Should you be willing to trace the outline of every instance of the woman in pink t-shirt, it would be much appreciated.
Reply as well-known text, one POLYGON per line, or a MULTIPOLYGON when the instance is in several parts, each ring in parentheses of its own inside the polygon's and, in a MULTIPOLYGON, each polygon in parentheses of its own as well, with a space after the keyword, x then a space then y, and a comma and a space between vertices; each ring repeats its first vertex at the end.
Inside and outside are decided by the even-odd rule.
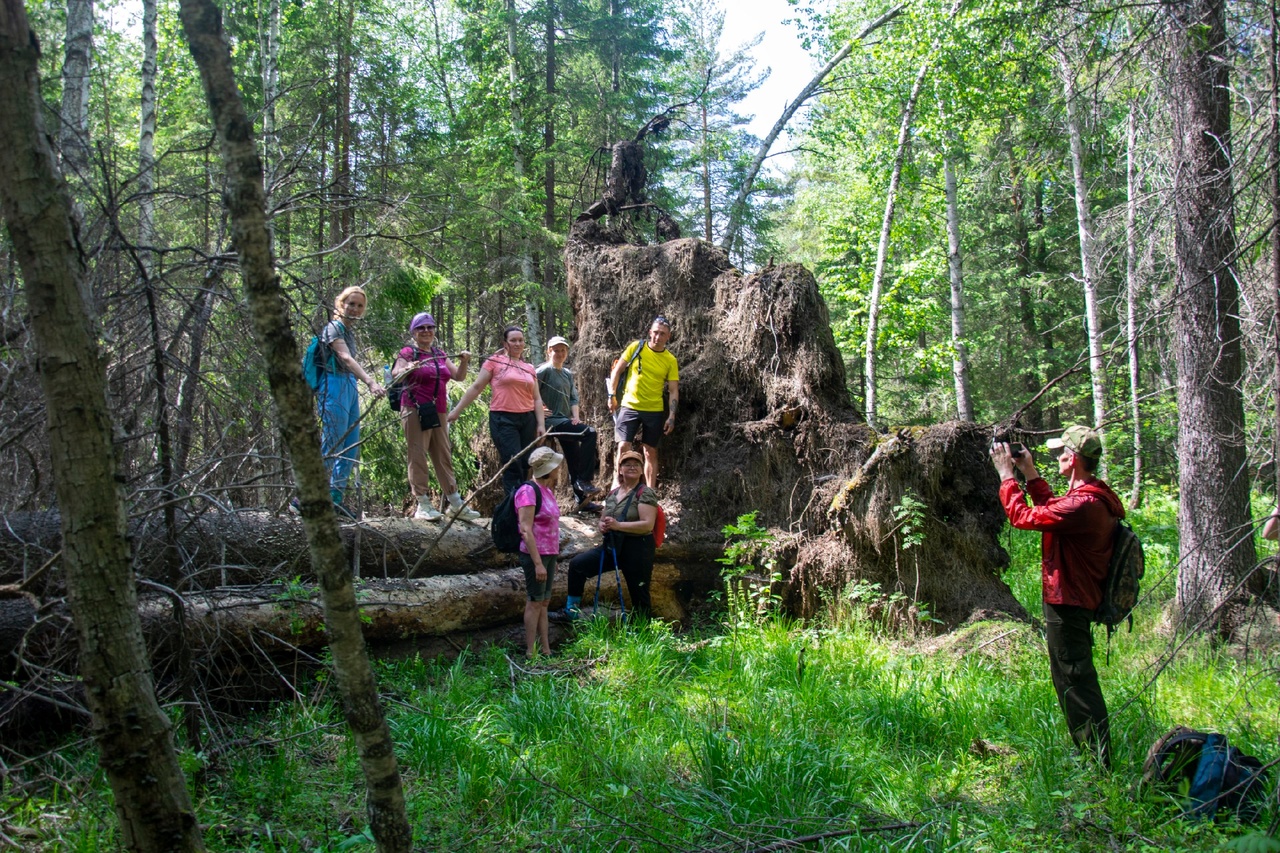
POLYGON ((454 423, 462 411, 478 397, 486 386, 493 387, 489 410, 489 424, 491 437, 498 452, 500 463, 504 468, 502 478, 504 489, 508 495, 526 480, 528 468, 527 454, 522 452, 545 434, 544 411, 534 366, 521 359, 525 346, 523 331, 518 325, 504 328, 504 348, 485 361, 475 380, 448 415, 447 422, 454 423))
POLYGON ((535 655, 535 640, 540 640, 542 654, 550 655, 548 616, 548 608, 559 550, 559 527, 560 511, 553 490, 558 480, 558 474, 564 456, 547 447, 538 447, 531 453, 529 461, 530 476, 534 479, 517 487, 514 498, 522 541, 519 558, 525 575, 528 598, 524 614, 528 658, 535 655))

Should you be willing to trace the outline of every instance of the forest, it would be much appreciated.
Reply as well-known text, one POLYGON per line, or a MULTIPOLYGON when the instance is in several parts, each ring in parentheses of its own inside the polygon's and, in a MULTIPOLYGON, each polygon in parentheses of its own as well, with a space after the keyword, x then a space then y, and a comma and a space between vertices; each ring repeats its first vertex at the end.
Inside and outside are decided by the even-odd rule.
MULTIPOLYGON (((1280 5, 1249 0, 905 2, 793 1, 789 20, 813 60, 807 79, 758 137, 744 105, 772 70, 758 38, 728 44, 719 0, 439 0, 229 1, 0 0, 0 609, 0 848, 172 850, 465 849, 839 850, 1280 849, 1275 769, 1262 816, 1197 824, 1131 792, 1150 741, 1175 723, 1220 730, 1267 762, 1278 753, 1276 549, 1258 537, 1280 487, 1280 5), (601 484, 615 472, 605 385, 613 360, 661 314, 681 370, 680 419, 664 451, 660 495, 672 527, 654 565, 654 623, 554 627, 555 658, 525 662, 508 653, 524 603, 520 574, 479 524, 415 521, 398 415, 363 390, 353 520, 336 516, 300 357, 349 286, 368 293, 355 358, 380 379, 424 310, 449 354, 492 355, 517 323, 537 365, 553 335, 568 338, 585 420, 601 430, 601 484), (1007 531, 988 450, 994 439, 1040 447, 1075 422, 1102 433, 1101 476, 1122 496, 1149 556, 1136 630, 1094 650, 1116 715, 1117 771, 1102 779, 1068 747, 1044 661, 1037 538, 1007 531), (601 736, 581 742, 571 732, 594 719, 601 736)), ((459 492, 487 518, 503 495, 483 405, 469 407, 449 429, 459 492)), ((589 548, 592 524, 565 514, 562 555, 589 548)))

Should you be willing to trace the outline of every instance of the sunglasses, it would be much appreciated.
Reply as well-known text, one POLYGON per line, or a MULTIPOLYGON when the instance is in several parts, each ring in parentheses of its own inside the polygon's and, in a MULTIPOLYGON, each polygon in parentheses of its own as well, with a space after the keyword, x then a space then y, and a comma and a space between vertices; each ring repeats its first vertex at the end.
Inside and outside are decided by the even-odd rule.
POLYGON ((414 328, 414 333, 421 331, 434 331, 437 327, 433 325, 425 325, 414 328))

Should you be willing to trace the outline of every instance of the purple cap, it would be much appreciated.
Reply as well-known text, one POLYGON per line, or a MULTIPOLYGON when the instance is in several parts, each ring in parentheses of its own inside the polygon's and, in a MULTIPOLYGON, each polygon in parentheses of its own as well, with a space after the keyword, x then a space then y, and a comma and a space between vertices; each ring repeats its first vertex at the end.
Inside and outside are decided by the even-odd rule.
POLYGON ((411 322, 409 329, 410 333, 421 327, 430 326, 435 327, 436 323, 432 315, 426 312, 422 312, 414 316, 411 322))

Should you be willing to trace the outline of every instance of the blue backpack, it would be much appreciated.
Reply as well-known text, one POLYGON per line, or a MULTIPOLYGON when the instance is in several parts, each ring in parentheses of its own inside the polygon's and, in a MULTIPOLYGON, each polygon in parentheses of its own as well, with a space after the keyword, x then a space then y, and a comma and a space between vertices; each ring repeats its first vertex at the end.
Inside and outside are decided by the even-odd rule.
MULTIPOLYGON (((326 373, 336 373, 336 358, 331 349, 320 341, 319 335, 314 335, 311 340, 304 354, 302 361, 302 367, 304 378, 309 388, 314 392, 319 392, 321 377, 326 373)), ((340 322, 338 327, 345 332, 345 328, 340 322)))
POLYGON ((1177 726, 1152 744, 1143 766, 1143 784, 1165 792, 1177 799, 1185 818, 1213 820, 1221 809, 1231 812, 1243 823, 1252 823, 1259 819, 1266 797, 1266 769, 1259 759, 1229 745, 1225 736, 1177 726))

